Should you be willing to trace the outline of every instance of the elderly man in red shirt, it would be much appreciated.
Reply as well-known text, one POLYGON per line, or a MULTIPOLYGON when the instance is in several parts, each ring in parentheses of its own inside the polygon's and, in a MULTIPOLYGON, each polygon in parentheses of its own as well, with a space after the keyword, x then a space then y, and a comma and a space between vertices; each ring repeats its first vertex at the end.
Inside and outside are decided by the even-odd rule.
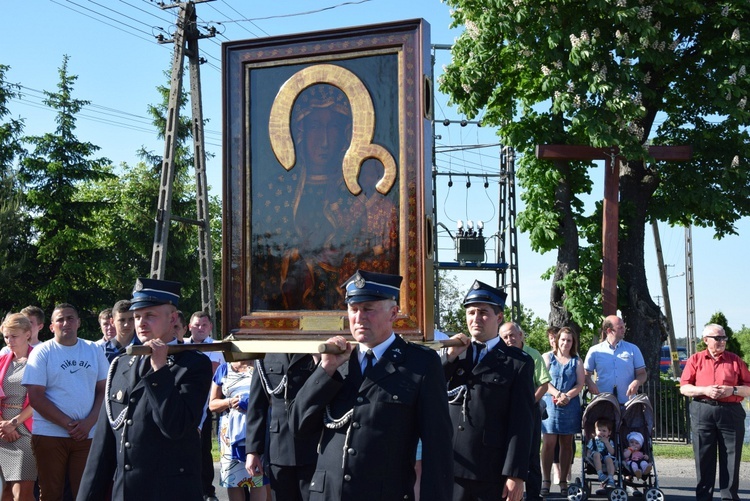
POLYGON ((697 353, 689 358, 680 380, 680 390, 683 395, 694 398, 690 405, 690 414, 692 425, 692 436, 697 475, 696 500, 712 500, 715 482, 717 448, 720 453, 719 458, 721 499, 738 500, 740 462, 745 429, 744 424, 745 412, 740 403, 745 397, 750 395, 750 373, 747 366, 739 356, 726 350, 727 335, 721 325, 709 324, 704 329, 702 336, 707 349, 697 353))

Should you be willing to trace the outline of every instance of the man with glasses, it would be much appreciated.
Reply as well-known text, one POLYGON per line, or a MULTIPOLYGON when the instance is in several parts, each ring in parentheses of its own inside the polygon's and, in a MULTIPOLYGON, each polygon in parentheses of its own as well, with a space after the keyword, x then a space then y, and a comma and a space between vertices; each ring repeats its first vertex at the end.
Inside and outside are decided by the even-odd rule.
POLYGON ((707 349, 694 354, 688 359, 680 381, 680 393, 693 399, 689 406, 692 426, 692 438, 697 472, 696 500, 713 500, 716 470, 717 449, 720 472, 719 484, 722 499, 740 500, 738 493, 741 455, 745 432, 745 412, 741 404, 743 398, 750 395, 750 373, 747 366, 739 356, 726 350, 727 337, 722 326, 709 323, 704 329, 702 336, 707 349))
POLYGON ((591 347, 586 356, 584 363, 586 385, 591 393, 595 395, 603 392, 613 393, 623 406, 631 396, 636 395, 640 386, 647 381, 647 373, 643 356, 639 348, 635 345, 624 340, 626 328, 623 320, 615 315, 610 315, 604 319, 601 331, 603 341, 591 347), (596 373, 596 381, 591 377, 596 373))

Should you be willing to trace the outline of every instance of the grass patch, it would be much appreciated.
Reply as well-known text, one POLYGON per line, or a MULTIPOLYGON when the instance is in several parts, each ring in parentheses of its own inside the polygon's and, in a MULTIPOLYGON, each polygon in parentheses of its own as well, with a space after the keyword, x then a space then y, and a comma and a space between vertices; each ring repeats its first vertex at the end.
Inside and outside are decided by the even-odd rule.
POLYGON ((220 459, 220 453, 218 444, 216 440, 215 439, 212 443, 212 451, 213 461, 217 463, 220 459))
MULTIPOLYGON (((654 443, 654 455, 657 459, 694 459, 694 455, 692 445, 678 444, 664 444, 654 443)), ((744 444, 742 451, 742 462, 750 462, 750 445, 744 444)))

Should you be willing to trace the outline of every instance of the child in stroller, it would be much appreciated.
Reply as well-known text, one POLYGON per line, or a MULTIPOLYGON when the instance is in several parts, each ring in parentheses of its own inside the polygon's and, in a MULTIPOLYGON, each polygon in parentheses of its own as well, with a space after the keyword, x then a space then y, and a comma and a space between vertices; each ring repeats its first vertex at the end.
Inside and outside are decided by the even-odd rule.
POLYGON ((583 500, 602 496, 612 500, 624 501, 627 495, 623 486, 620 468, 621 450, 620 446, 622 438, 620 434, 621 413, 619 401, 612 393, 600 393, 592 398, 585 407, 582 419, 581 445, 582 451, 582 466, 581 477, 568 487, 568 500, 583 500), (598 483, 602 488, 596 488, 598 483))
POLYGON ((638 489, 644 489, 646 499, 663 499, 663 493, 659 488, 659 484, 656 465, 656 460, 654 456, 652 439, 654 427, 654 412, 648 396, 644 394, 639 394, 630 399, 626 404, 622 416, 619 438, 621 444, 627 444, 627 448, 622 451, 624 484, 628 495, 639 496, 644 494, 638 489))
POLYGON ((599 418, 595 423, 595 435, 589 439, 587 446, 587 456, 592 462, 596 469, 599 481, 606 487, 614 487, 615 459, 616 455, 614 442, 610 437, 612 433, 613 426, 611 420, 604 418, 599 418), (603 470, 603 466, 606 466, 606 475, 603 470))
POLYGON ((628 446, 623 452, 623 458, 626 465, 636 478, 640 479, 645 475, 647 476, 651 470, 651 465, 648 455, 642 452, 644 441, 643 436, 640 432, 632 431, 627 436, 628 446))

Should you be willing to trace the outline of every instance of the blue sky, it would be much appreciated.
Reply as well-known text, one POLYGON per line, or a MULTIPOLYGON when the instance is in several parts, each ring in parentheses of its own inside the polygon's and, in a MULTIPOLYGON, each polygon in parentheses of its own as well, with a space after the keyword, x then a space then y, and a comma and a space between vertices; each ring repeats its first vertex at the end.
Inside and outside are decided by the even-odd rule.
MULTIPOLYGON (((25 118, 27 134, 41 134, 54 129, 54 114, 41 105, 40 90, 55 90, 63 55, 70 55, 69 72, 78 75, 74 97, 91 101, 78 120, 78 139, 101 146, 100 155, 110 158, 115 164, 137 162, 136 151, 142 146, 161 154, 165 145, 155 137, 145 109, 160 100, 155 87, 166 84, 165 72, 171 67, 172 44, 157 45, 154 36, 173 33, 176 9, 163 10, 149 0, 90 1, 86 0, 37 0, 26 2, 3 2, 5 24, 0 33, 0 63, 9 65, 8 80, 23 85, 24 97, 9 104, 13 116, 25 118)), ((197 5, 199 22, 216 27, 220 35, 198 42, 207 63, 201 67, 204 116, 209 119, 205 138, 207 151, 216 157, 207 161, 208 179, 214 193, 221 194, 221 42, 424 17, 431 26, 432 44, 451 44, 459 32, 450 28, 449 8, 438 0, 292 0, 265 3, 234 0, 218 0, 197 5)), ((497 172, 499 150, 494 132, 490 128, 436 125, 437 147, 455 147, 456 151, 437 154, 438 171, 453 173, 453 187, 448 190, 445 177, 438 180, 438 220, 453 230, 457 219, 484 220, 487 229, 497 229, 497 184, 492 182, 487 190, 476 177, 467 189, 465 172, 476 174, 497 172), (461 148, 480 144, 486 148, 461 148)), ((737 228, 741 235, 715 241, 710 230, 693 228, 693 242, 696 314, 698 331, 714 311, 722 310, 735 330, 750 321, 744 302, 750 269, 748 261, 750 222, 746 217, 737 228)), ((531 252, 526 235, 519 234, 520 295, 522 303, 546 320, 550 285, 539 276, 554 263, 555 253, 540 255, 531 252)), ((661 238, 670 277, 670 292, 677 336, 684 336, 686 325, 685 278, 684 229, 661 226, 661 238)), ((652 296, 662 296, 650 228, 647 232, 645 254, 652 296)), ((447 106, 447 97, 437 95, 434 118, 459 120, 463 117, 447 106)), ((466 290, 475 278, 494 284, 494 272, 460 272, 457 276, 466 290)), ((439 238, 440 261, 453 260, 454 254, 449 237, 439 238)), ((436 51, 436 74, 449 59, 448 51, 436 51)), ((601 174, 593 172, 597 183, 592 200, 601 196, 601 174)), ((144 232, 153 233, 153 221, 144 221, 144 232)))

